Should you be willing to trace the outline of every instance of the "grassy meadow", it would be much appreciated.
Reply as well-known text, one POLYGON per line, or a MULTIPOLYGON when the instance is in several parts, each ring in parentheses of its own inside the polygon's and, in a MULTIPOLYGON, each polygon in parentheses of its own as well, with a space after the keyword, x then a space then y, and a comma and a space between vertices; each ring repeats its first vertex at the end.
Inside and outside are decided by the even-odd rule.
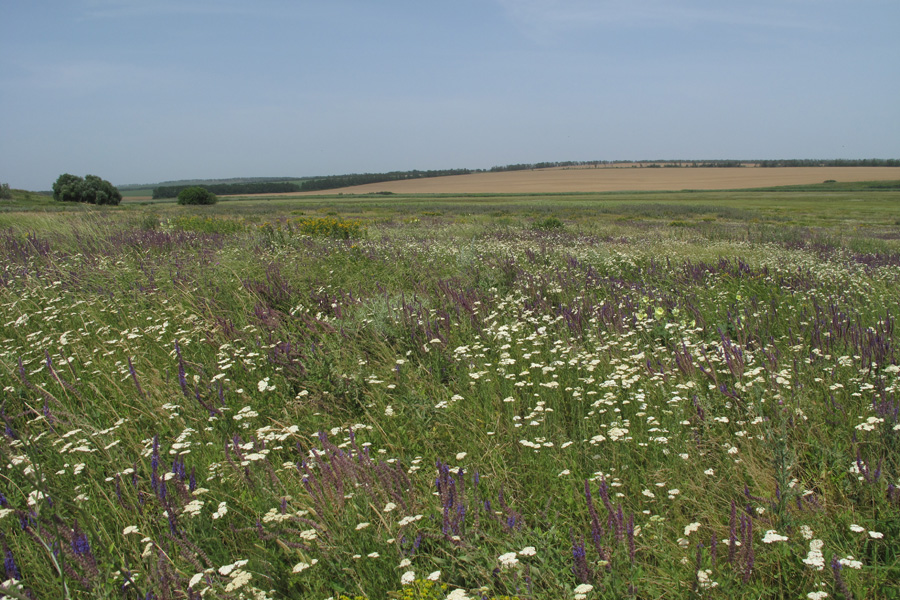
POLYGON ((0 204, 0 483, 0 598, 264 599, 269 598, 448 600, 658 598, 900 598, 900 330, 900 192, 858 186, 834 190, 512 195, 366 195, 234 198, 206 208, 126 200, 120 207, 62 206, 34 196, 0 204))

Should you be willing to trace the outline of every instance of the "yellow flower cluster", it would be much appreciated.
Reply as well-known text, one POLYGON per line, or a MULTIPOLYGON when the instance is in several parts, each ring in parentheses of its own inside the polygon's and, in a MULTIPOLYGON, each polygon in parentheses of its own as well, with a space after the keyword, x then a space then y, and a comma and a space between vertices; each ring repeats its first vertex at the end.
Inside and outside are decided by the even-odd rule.
POLYGON ((442 583, 425 579, 416 579, 411 585, 405 586, 401 591, 389 594, 389 598, 394 598, 398 600, 443 600, 446 594, 447 585, 442 583))
POLYGON ((361 221, 351 220, 347 221, 330 217, 309 217, 287 222, 288 228, 295 228, 301 233, 312 236, 319 237, 330 237, 340 239, 352 239, 361 237, 365 233, 365 228, 361 221))

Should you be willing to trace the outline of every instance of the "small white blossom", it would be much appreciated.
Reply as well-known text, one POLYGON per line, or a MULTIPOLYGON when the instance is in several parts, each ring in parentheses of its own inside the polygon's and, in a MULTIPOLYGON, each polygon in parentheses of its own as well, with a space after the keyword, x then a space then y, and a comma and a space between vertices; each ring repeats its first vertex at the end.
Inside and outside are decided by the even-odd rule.
POLYGON ((824 543, 822 540, 816 539, 810 540, 810 548, 807 557, 803 559, 803 563, 817 570, 823 570, 825 565, 825 560, 822 551, 824 543))
POLYGON ((518 560, 515 552, 511 552, 500 555, 497 559, 503 569, 508 568, 518 564, 518 560))
POLYGON ((580 584, 574 589, 575 597, 574 595, 575 600, 584 600, 587 596, 587 594, 593 590, 593 586, 590 584, 580 584))
POLYGON ((777 533, 777 531, 773 530, 767 530, 764 535, 763 540, 762 538, 763 543, 770 544, 775 542, 784 541, 788 541, 788 537, 777 533))
POLYGON ((701 524, 698 522, 694 522, 687 525, 684 529, 684 535, 687 536, 696 531, 700 528, 701 524))
POLYGON ((317 560, 315 559, 310 562, 311 563, 303 562, 297 563, 292 569, 292 573, 299 573, 307 569, 316 564, 317 560))

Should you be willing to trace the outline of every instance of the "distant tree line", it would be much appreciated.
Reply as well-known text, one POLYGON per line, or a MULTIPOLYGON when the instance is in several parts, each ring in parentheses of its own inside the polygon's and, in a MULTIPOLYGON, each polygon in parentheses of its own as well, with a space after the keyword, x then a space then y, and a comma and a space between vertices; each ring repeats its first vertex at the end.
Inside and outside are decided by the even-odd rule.
POLYGON ((316 191, 369 184, 403 180, 467 174, 474 172, 468 169, 448 169, 446 170, 431 170, 421 171, 417 170, 407 171, 398 171, 383 173, 372 173, 340 175, 315 178, 301 182, 299 186, 301 191, 316 191))
POLYGON ((829 159, 825 160, 803 159, 788 159, 786 160, 766 160, 754 161, 761 167, 816 167, 820 166, 835 167, 895 167, 900 166, 900 159, 829 159))
MULTIPOLYGON (((267 194, 297 192, 301 190, 298 184, 290 182, 253 182, 249 183, 221 184, 207 184, 200 186, 212 193, 218 195, 244 195, 267 194)), ((153 189, 152 197, 156 199, 175 198, 184 190, 196 186, 184 185, 177 186, 160 186, 153 189)))
POLYGON ((597 166, 611 164, 618 162, 631 162, 629 161, 564 161, 560 162, 519 163, 492 167, 488 172, 499 172, 554 168, 577 166, 597 166))
POLYGON ((242 177, 222 179, 202 179, 170 180, 159 182, 152 184, 128 184, 118 186, 120 190, 132 190, 139 189, 141 190, 156 187, 174 187, 202 186, 224 184, 268 182, 283 182, 298 181, 305 178, 297 177, 281 176, 283 177, 242 177))
POLYGON ((867 166, 877 167, 884 166, 893 167, 900 166, 900 159, 803 159, 747 160, 723 159, 719 160, 653 160, 633 161, 627 160, 605 161, 574 161, 523 163, 492 167, 489 172, 498 172, 529 170, 551 168, 596 166, 607 165, 630 164, 645 168, 731 168, 755 165, 762 167, 844 167, 867 166))
MULTIPOLYGON (((393 181, 473 173, 468 169, 447 169, 445 170, 419 170, 325 176, 306 179, 298 182, 268 182, 264 181, 224 184, 203 184, 200 186, 217 195, 249 195, 317 191, 393 181)), ((153 189, 152 198, 157 199, 178 197, 179 193, 190 186, 185 184, 175 186, 159 186, 153 189)))

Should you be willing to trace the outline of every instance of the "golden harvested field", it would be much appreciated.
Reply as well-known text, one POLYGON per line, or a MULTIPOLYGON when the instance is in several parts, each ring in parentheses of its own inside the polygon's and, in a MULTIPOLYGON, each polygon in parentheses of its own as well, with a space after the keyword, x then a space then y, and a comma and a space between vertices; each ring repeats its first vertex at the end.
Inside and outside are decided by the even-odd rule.
POLYGON ((842 182, 883 180, 900 180, 900 167, 786 167, 770 168, 750 167, 728 168, 658 168, 636 167, 601 167, 597 168, 557 168, 510 172, 484 173, 379 183, 359 186, 306 193, 316 195, 345 193, 362 194, 374 192, 391 192, 400 194, 537 193, 587 192, 741 189, 761 187, 821 183, 827 180, 842 182))

